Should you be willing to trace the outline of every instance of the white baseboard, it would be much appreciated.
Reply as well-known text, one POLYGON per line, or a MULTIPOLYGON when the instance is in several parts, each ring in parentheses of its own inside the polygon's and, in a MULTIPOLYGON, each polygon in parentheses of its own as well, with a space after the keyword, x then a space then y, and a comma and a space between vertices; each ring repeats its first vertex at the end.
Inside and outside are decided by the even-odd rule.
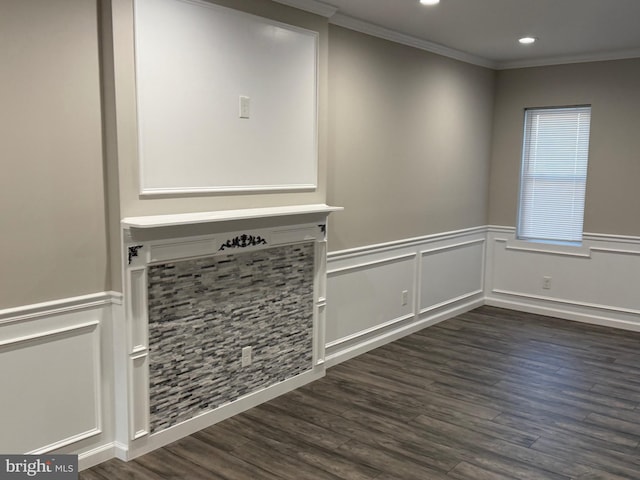
POLYGON ((114 458, 116 450, 114 441, 109 443, 78 454, 78 469, 81 471, 89 468, 114 458))
POLYGON ((615 318, 613 312, 609 309, 599 309, 586 306, 581 307, 575 304, 552 301, 539 300, 533 298, 525 299, 501 298, 495 297, 485 297, 484 302, 485 305, 558 318, 584 323, 609 327, 632 331, 640 331, 640 321, 636 322, 627 319, 615 318))
POLYGON ((325 364, 328 368, 379 347, 428 327, 479 307, 485 303, 481 296, 479 299, 454 304, 443 310, 407 324, 379 333, 374 338, 367 338, 353 345, 340 349, 326 349, 329 352, 325 359, 325 364))
POLYGON ((120 460, 124 461, 128 461, 127 460, 129 456, 129 449, 128 445, 115 441, 114 444, 114 456, 120 460))

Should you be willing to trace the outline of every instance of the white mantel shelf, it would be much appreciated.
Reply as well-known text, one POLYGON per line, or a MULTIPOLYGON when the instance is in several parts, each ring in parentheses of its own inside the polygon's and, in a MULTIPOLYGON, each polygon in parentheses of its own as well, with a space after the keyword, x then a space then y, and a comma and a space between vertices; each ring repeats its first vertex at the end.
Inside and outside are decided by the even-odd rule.
POLYGON ((123 228, 132 228, 145 229, 195 224, 211 223, 260 218, 286 216, 302 215, 323 213, 327 214, 345 209, 341 207, 329 206, 325 204, 312 204, 310 205, 302 205, 275 207, 229 210, 223 210, 208 212, 200 212, 164 215, 141 216, 124 218, 121 222, 123 228))

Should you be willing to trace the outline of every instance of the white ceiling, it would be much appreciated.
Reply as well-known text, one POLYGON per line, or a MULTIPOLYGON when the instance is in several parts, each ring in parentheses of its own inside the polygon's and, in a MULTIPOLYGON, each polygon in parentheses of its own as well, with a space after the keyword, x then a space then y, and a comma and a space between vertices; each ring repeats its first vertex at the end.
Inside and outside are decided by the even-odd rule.
POLYGON ((391 39, 485 66, 499 68, 566 63, 581 61, 640 57, 640 0, 441 0, 440 5, 429 7, 420 5, 417 0, 331 0, 324 2, 313 0, 275 0, 280 2, 327 16, 332 23, 391 39), (537 37, 539 42, 528 46, 521 46, 516 40, 525 35, 537 37))

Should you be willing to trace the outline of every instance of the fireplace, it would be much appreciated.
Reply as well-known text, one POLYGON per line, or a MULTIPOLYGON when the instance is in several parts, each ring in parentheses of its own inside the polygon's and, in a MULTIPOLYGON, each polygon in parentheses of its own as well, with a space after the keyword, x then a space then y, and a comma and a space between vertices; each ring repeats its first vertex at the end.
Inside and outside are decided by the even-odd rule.
POLYGON ((326 269, 326 224, 328 213, 340 209, 323 205, 302 206, 127 218, 122 221, 125 292, 126 383, 119 396, 127 403, 126 414, 120 415, 120 443, 126 442, 129 459, 168 443, 324 375, 324 324, 326 269))

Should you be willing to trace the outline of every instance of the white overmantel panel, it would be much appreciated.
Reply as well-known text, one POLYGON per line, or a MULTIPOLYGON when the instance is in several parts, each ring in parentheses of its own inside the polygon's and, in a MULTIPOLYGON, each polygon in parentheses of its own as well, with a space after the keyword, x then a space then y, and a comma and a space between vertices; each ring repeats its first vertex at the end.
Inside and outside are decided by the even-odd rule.
POLYGON ((343 207, 330 206, 323 204, 313 204, 309 205, 303 205, 245 209, 187 213, 178 214, 129 217, 122 219, 122 228, 139 228, 144 229, 208 223, 275 217, 280 217, 310 214, 328 214, 332 212, 343 210, 343 207))
POLYGON ((318 187, 318 32, 286 24, 200 0, 134 0, 135 54, 140 195, 168 195, 210 192, 284 191, 312 191, 318 187))

